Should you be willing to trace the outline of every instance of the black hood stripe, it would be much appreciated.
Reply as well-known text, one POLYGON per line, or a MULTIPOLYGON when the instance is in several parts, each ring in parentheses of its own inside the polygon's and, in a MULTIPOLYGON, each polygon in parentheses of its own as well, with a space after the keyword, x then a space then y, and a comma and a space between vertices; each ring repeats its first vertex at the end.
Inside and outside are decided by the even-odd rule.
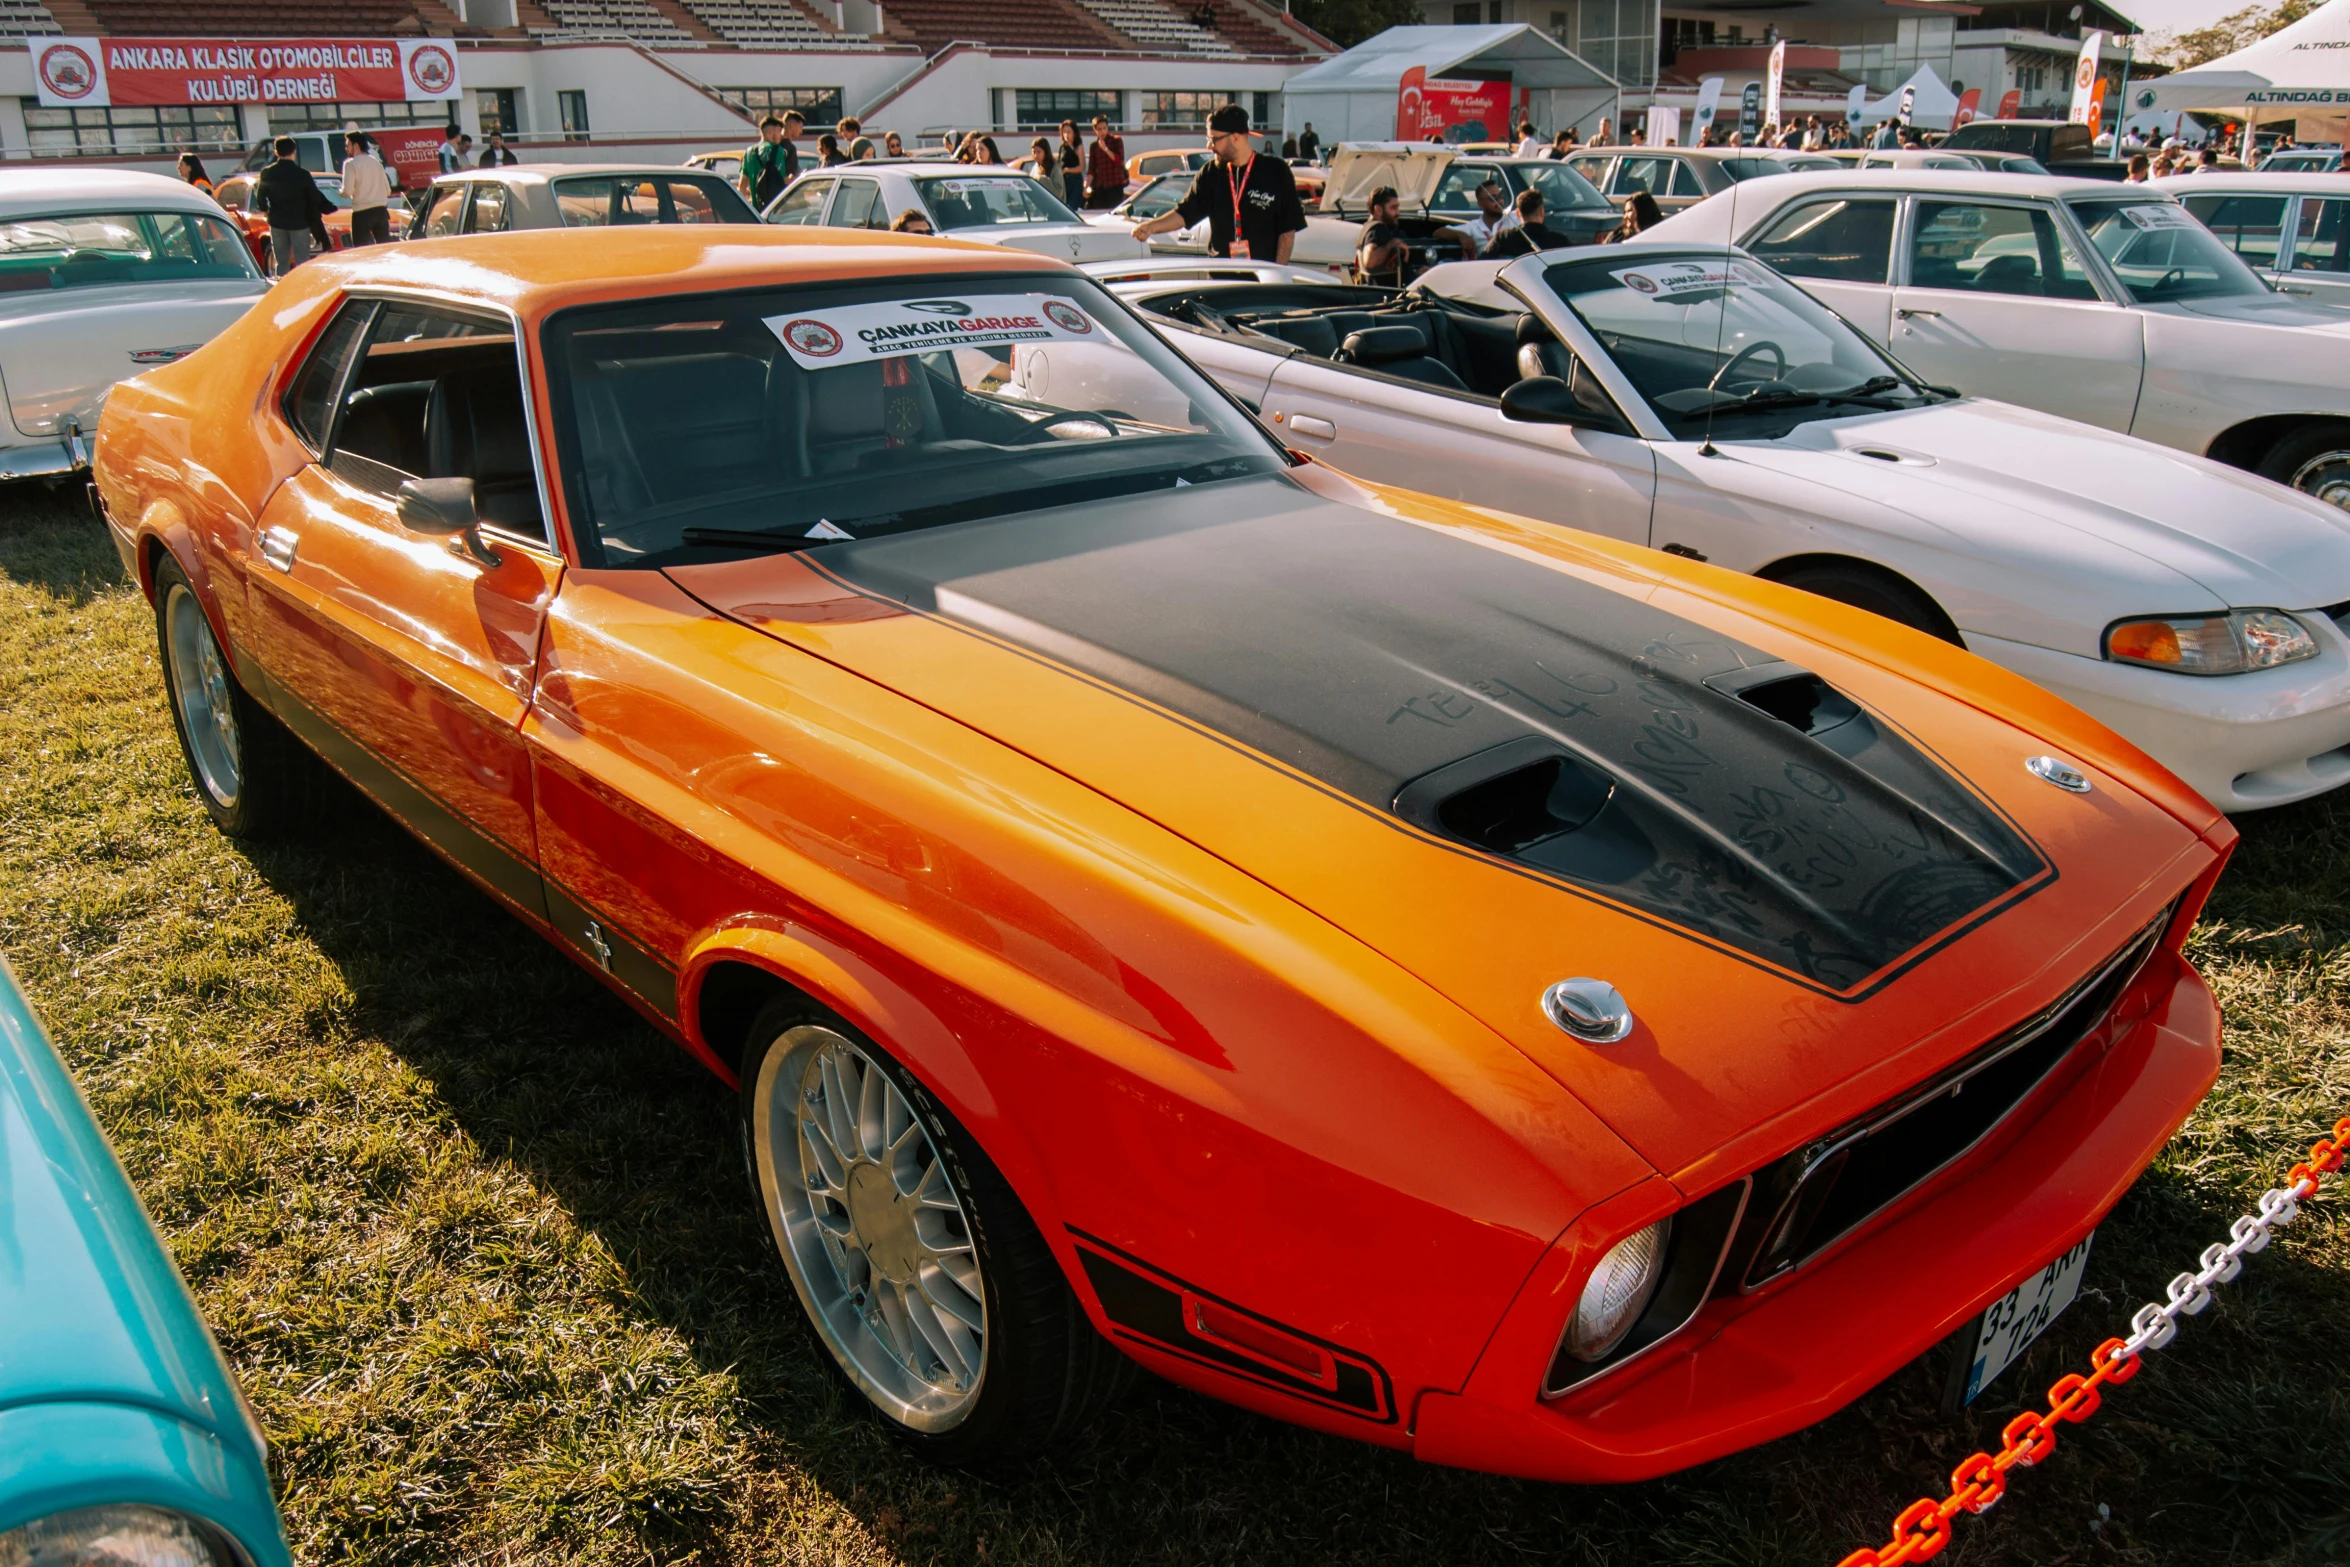
POLYGON ((2057 877, 2051 862, 2013 821, 1892 720, 1828 694, 1858 721, 1833 745, 1726 691, 1792 671, 1767 654, 1624 593, 1434 528, 1329 502, 1277 477, 1217 484, 1142 500, 1073 506, 821 549, 798 559, 849 593, 921 615, 1151 710, 1426 841, 1675 931, 1829 996, 1856 1001, 2057 877), (1415 784, 1521 747, 1594 784, 1601 804, 1588 819, 1526 846, 1468 839, 1438 814, 1405 810, 1415 784))

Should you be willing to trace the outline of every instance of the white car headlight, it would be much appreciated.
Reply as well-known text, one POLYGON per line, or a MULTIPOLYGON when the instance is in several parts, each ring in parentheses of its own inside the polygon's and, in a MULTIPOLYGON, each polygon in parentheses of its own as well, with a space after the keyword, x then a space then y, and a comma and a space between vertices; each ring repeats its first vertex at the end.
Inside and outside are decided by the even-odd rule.
POLYGON ((1567 1331, 1567 1349, 1578 1359, 1591 1363, 1606 1358, 1619 1344, 1647 1306, 1661 1277, 1671 1221, 1668 1217, 1615 1244, 1598 1262, 1584 1287, 1567 1331))
POLYGON ((2296 618, 2278 610, 2256 609, 2206 616, 2152 617, 2116 622, 2105 634, 2106 658, 2193 675, 2226 675, 2280 666, 2316 656, 2316 641, 2296 618))
POLYGON ((145 1506, 119 1505, 78 1509, 42 1518, 0 1534, 0 1567, 231 1567, 228 1559, 209 1542, 205 1529, 175 1513, 145 1506))

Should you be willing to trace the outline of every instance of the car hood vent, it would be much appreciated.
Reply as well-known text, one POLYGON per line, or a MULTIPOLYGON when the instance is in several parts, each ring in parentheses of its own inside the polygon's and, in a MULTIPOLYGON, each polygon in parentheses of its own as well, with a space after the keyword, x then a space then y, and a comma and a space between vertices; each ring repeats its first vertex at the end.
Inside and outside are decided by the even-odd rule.
POLYGON ((1710 688, 1735 698, 1820 742, 1844 757, 1857 757, 1879 741, 1877 726, 1858 705, 1815 675, 1784 662, 1752 667, 1713 677, 1704 682, 1710 688))

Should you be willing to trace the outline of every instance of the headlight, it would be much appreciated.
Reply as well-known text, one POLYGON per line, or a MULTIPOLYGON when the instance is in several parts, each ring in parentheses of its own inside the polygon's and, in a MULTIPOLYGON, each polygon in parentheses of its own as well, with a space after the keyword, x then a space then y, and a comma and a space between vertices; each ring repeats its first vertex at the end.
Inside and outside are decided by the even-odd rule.
POLYGON ((1585 1286, 1568 1329, 1567 1348, 1577 1359, 1593 1363, 1611 1354, 1647 1306, 1660 1279, 1671 1222, 1668 1217, 1619 1242, 1600 1259, 1585 1286))
POLYGON ((2212 616, 2154 617, 2117 622, 2105 632, 2105 655, 2110 659, 2196 675, 2225 675, 2278 666, 2316 656, 2316 643, 2297 619, 2280 611, 2259 608, 2212 616))
POLYGON ((55 1514, 0 1534, 0 1567, 229 1567, 227 1558, 209 1543, 206 1530, 178 1514, 144 1506, 97 1506, 55 1514))

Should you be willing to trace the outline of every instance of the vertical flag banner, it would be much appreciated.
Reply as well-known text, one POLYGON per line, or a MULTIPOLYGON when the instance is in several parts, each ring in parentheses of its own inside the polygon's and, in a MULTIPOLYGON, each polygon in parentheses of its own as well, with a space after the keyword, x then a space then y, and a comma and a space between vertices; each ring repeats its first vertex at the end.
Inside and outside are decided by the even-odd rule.
POLYGON ((2109 83, 2101 76, 2094 84, 2087 116, 2085 122, 2094 140, 2101 132, 2105 104, 2109 83))
POLYGON ((1692 119, 1693 138, 1704 134, 1711 127, 1717 112, 1725 83, 1723 77, 1706 77, 1701 81, 1692 119))
POLYGON ((1954 128, 1969 123, 1978 117, 1982 93, 1980 88, 1969 88, 1961 95, 1953 122, 1954 128))
POLYGON ((1786 45, 1783 39, 1774 44, 1768 57, 1762 122, 1767 126, 1781 124, 1781 104, 1786 45))
POLYGON ((2011 120, 2016 118, 2020 110, 2021 89, 2011 88, 2006 91, 2001 98, 1995 118, 2002 120, 2011 120))
POLYGON ((2098 79, 2099 52, 2104 33, 2100 30, 2090 30, 2084 34, 2075 72, 2074 88, 2068 118, 2073 123, 2089 124, 2094 89, 2098 79))

